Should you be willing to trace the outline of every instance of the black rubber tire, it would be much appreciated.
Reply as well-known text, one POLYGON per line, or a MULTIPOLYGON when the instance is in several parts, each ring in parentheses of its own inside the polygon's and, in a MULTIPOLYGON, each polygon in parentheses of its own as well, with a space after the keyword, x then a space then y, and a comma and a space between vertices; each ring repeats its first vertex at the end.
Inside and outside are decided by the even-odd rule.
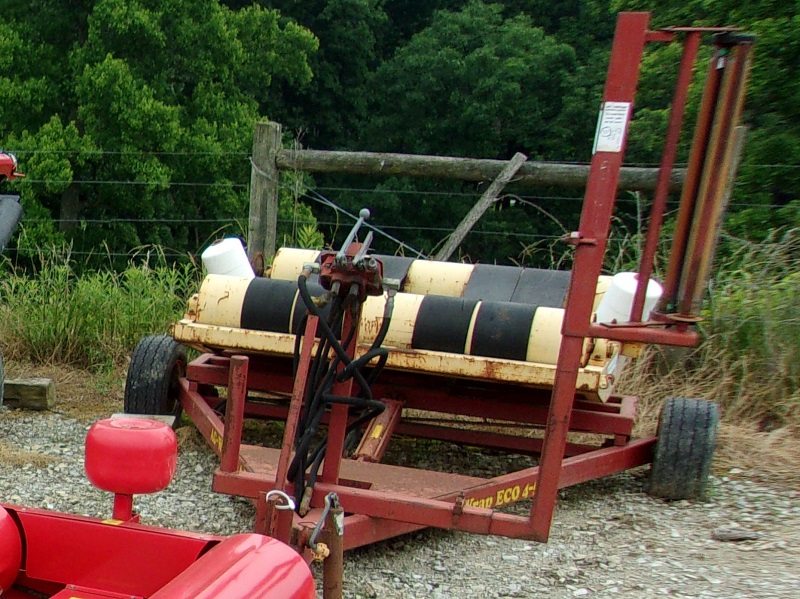
POLYGON ((185 348, 171 337, 164 335, 152 335, 144 338, 136 345, 127 374, 124 397, 124 412, 132 414, 171 415, 176 416, 176 426, 180 416, 181 408, 179 400, 179 379, 185 375, 187 361, 185 348))
POLYGON ((719 415, 717 405, 709 401, 684 398, 668 398, 663 407, 659 418, 658 433, 650 476, 648 493, 653 496, 668 500, 703 499, 705 496, 716 443, 719 415))

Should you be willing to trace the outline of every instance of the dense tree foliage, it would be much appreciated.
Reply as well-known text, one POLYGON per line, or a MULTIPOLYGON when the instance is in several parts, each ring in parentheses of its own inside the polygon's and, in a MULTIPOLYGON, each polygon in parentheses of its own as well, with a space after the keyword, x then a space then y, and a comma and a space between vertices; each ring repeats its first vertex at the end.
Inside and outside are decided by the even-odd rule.
MULTIPOLYGON (((103 244, 116 252, 155 242, 182 251, 196 251, 223 222, 245 218, 253 121, 261 115, 278 121, 304 145, 315 148, 413 152, 509 159, 517 150, 539 160, 588 161, 615 20, 619 10, 651 10, 655 26, 690 24, 737 24, 759 35, 746 116, 751 131, 728 226, 733 233, 759 240, 773 229, 800 226, 800 84, 792 71, 800 56, 798 3, 772 0, 756 3, 696 0, 511 0, 501 3, 476 0, 180 0, 167 3, 150 0, 45 0, 31 4, 5 2, 0 30, 0 138, 4 147, 16 150, 29 177, 22 187, 26 209, 25 236, 31 243, 64 238, 87 251, 103 244)), ((318 177, 318 192, 351 210, 369 204, 376 222, 414 246, 430 252, 476 200, 483 187, 451 182, 318 177), (356 187, 373 189, 372 195, 354 191, 356 187)), ((543 189, 531 196, 504 201, 487 214, 463 246, 464 255, 484 261, 516 259, 530 241, 557 234, 576 219, 580 191, 543 189)), ((627 160, 651 164, 660 153, 679 49, 662 46, 646 53, 627 160)), ((635 202, 623 195, 621 222, 635 225, 635 202)), ((283 214, 313 220, 308 210, 298 212, 286 197, 283 214)), ((320 220, 333 221, 332 213, 314 208, 320 220)), ((689 103, 696 106, 701 88, 694 86, 689 103)), ((324 230, 329 240, 345 225, 324 230)), ((398 246, 387 242, 381 249, 392 252, 398 246)))
MULTIPOLYGON (((61 230, 75 240, 78 246, 94 247, 103 240, 114 250, 130 248, 143 243, 156 243, 175 248, 197 247, 211 231, 197 222, 243 212, 247 196, 231 184, 248 172, 247 157, 253 123, 275 80, 301 86, 312 78, 307 57, 317 49, 315 36, 293 22, 281 23, 278 12, 254 6, 233 12, 213 0, 185 0, 166 3, 149 0, 88 0, 80 2, 13 3, 0 24, 2 95, 0 106, 4 144, 18 152, 29 177, 24 197, 30 224, 48 213, 60 219, 61 230)), ((41 240, 46 230, 33 237, 41 240)))

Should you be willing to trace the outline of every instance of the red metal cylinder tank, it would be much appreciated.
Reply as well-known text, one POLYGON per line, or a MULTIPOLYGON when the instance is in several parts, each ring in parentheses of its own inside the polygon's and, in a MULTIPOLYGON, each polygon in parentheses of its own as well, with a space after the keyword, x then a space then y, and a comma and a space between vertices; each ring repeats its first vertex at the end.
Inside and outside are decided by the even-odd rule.
POLYGON ((85 466, 88 479, 98 488, 115 493, 132 495, 157 492, 167 487, 175 474, 177 459, 177 439, 172 429, 163 422, 141 418, 103 419, 93 425, 86 437, 85 466))

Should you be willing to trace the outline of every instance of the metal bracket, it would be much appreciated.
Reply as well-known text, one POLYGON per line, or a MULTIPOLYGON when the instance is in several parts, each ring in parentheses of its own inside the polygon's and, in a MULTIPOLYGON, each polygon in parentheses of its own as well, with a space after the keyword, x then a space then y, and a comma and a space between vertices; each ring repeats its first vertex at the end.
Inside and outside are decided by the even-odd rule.
POLYGON ((560 240, 569 245, 577 246, 584 245, 593 246, 597 246, 598 242, 596 238, 587 238, 582 236, 580 232, 574 231, 562 237, 560 240))

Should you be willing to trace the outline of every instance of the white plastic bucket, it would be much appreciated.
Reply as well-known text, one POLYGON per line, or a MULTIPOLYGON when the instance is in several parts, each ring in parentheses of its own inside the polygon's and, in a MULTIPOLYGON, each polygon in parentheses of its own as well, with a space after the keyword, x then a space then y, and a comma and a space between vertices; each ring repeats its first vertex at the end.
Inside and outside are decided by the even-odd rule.
MULTIPOLYGON (((613 276, 609 287, 606 291, 597 308, 596 323, 610 323, 615 320, 620 323, 629 321, 638 282, 638 274, 633 272, 622 272, 613 276)), ((646 290, 642 320, 646 321, 663 293, 663 287, 657 282, 650 278, 646 290)))
POLYGON ((213 242, 201 255, 203 264, 209 274, 254 278, 255 274, 251 266, 241 240, 235 237, 231 237, 213 242))

